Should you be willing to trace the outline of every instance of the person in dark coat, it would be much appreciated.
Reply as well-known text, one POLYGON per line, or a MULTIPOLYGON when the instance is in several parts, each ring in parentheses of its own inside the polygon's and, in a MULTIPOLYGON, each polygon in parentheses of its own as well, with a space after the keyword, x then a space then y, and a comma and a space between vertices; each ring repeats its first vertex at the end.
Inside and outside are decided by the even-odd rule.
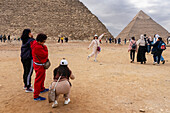
POLYGON ((151 46, 153 46, 152 51, 153 56, 154 60, 154 65, 157 63, 159 65, 161 57, 163 50, 159 47, 161 47, 162 43, 165 43, 163 42, 161 37, 159 37, 156 43, 151 46))
POLYGON ((24 30, 21 37, 22 42, 21 51, 21 61, 23 65, 24 71, 23 76, 24 86, 25 92, 31 92, 35 91, 31 88, 31 78, 33 70, 33 62, 32 53, 30 45, 30 42, 34 41, 33 37, 32 39, 31 36, 32 38, 31 30, 29 29, 24 29, 24 30))

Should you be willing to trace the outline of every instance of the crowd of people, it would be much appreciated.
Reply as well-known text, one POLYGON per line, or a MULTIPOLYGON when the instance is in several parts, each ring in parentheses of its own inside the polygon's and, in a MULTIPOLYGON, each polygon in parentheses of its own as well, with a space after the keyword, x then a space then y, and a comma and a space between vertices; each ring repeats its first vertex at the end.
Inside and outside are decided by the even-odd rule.
MULTIPOLYGON (((47 39, 47 37, 45 34, 41 34, 43 33, 37 35, 36 39, 34 39, 30 29, 24 29, 24 30, 21 36, 22 43, 21 50, 21 61, 23 65, 24 72, 23 75, 24 89, 26 93, 32 92, 34 93, 34 97, 33 95, 35 101, 41 101, 46 100, 46 98, 39 95, 42 93, 44 93, 49 91, 49 88, 45 88, 44 85, 46 75, 46 71, 45 64, 49 61, 48 56, 48 49, 45 43, 47 39), (32 88, 31 82, 31 78, 33 70, 35 70, 36 75, 35 77, 34 84, 34 88, 32 88)), ((75 79, 74 75, 73 75, 71 70, 68 67, 68 63, 66 59, 62 59, 59 66, 58 67, 54 69, 54 80, 53 80, 51 88, 54 88, 54 85, 57 84, 56 91, 56 98, 52 106, 52 107, 56 107, 58 103, 57 101, 58 97, 60 94, 64 94, 65 100, 64 104, 67 105, 70 101, 70 90, 72 85, 71 84, 69 78, 73 79, 71 80, 75 79), (56 83, 57 81, 58 83, 58 84, 56 83)))
POLYGON ((165 61, 162 55, 163 51, 166 49, 166 45, 163 41, 161 37, 157 34, 155 34, 153 39, 152 40, 151 36, 147 37, 146 34, 143 34, 139 37, 141 38, 137 41, 135 41, 135 37, 132 37, 130 43, 129 42, 128 52, 130 52, 130 57, 131 61, 129 62, 134 63, 135 56, 135 52, 137 52, 137 62, 140 62, 141 64, 145 64, 147 60, 145 55, 146 53, 150 53, 150 51, 152 55, 153 53, 153 65, 160 65, 160 60, 164 65, 165 61))
MULTIPOLYGON (((61 60, 59 66, 54 69, 53 74, 53 79, 52 83, 49 88, 45 88, 44 85, 45 80, 46 76, 46 72, 47 68, 45 68, 46 63, 49 61, 48 54, 48 49, 46 45, 45 45, 47 38, 46 34, 41 33, 37 35, 36 39, 34 39, 30 29, 24 29, 24 30, 21 36, 22 45, 21 48, 21 63, 22 61, 24 71, 23 74, 24 89, 26 93, 32 92, 34 93, 33 97, 35 101, 41 101, 46 100, 46 98, 39 95, 43 93, 50 91, 48 90, 55 89, 55 99, 52 105, 53 109, 54 108, 58 105, 58 101, 57 101, 60 94, 63 94, 65 99, 64 103, 65 105, 69 104, 70 100, 70 92, 72 84, 71 85, 70 79, 75 79, 75 77, 72 73, 68 66, 68 61, 64 58, 61 60), (34 82, 34 88, 32 88, 31 79, 31 75, 32 77, 33 70, 34 70, 36 74, 34 82)), ((141 64, 145 64, 147 60, 145 54, 149 53, 153 54, 154 66, 155 64, 159 65, 161 60, 164 65, 165 61, 162 56, 162 52, 166 49, 166 45, 158 34, 154 35, 154 36, 153 40, 151 37, 147 37, 146 34, 142 34, 139 40, 135 42, 135 37, 131 37, 130 44, 129 42, 128 52, 130 52, 130 55, 131 63, 134 63, 135 57, 135 52, 137 52, 137 62, 140 62, 141 64)), ((94 35, 94 39, 93 39, 88 47, 88 50, 92 45, 93 47, 93 52, 87 56, 87 59, 90 59, 93 55, 95 63, 97 60, 97 55, 100 53, 101 49, 100 44, 100 40, 104 37, 105 33, 101 34, 103 35, 97 36, 99 35, 94 35)), ((63 43, 64 38, 60 37, 61 43, 63 43)), ((117 43, 121 42, 119 38, 117 43)))
POLYGON ((4 35, 0 35, 0 42, 5 42, 3 43, 7 42, 11 42, 12 40, 16 41, 20 41, 20 37, 17 38, 13 37, 12 39, 10 35, 6 36, 4 33, 4 35))

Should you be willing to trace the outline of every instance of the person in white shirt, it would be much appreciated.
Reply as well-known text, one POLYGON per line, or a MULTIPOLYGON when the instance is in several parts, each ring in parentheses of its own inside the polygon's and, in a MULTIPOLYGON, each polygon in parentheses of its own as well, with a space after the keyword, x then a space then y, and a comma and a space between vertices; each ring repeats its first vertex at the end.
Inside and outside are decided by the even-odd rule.
POLYGON ((90 55, 89 54, 87 59, 89 59, 89 58, 94 56, 95 54, 95 60, 94 60, 96 63, 97 59, 96 61, 97 56, 100 51, 100 44, 99 40, 103 39, 101 38, 106 34, 104 33, 98 37, 98 35, 95 35, 94 38, 88 48, 89 49, 93 44, 93 51, 90 55))

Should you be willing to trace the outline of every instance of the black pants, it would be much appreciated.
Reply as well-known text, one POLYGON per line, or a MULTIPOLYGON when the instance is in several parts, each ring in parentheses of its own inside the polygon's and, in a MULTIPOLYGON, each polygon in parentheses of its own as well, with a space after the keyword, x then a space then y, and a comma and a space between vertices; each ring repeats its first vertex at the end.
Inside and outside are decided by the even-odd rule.
POLYGON ((31 78, 33 71, 33 60, 31 59, 21 59, 21 61, 23 65, 24 71, 23 75, 23 79, 25 86, 25 88, 26 86, 28 90, 29 89, 31 85, 31 78))
POLYGON ((132 61, 134 61, 135 55, 135 50, 131 50, 130 53, 130 57, 132 61))

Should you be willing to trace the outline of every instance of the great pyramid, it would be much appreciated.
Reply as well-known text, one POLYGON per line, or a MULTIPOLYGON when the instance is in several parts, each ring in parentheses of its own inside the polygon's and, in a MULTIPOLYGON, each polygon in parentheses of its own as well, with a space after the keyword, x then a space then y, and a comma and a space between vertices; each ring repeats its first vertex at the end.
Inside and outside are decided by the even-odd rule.
POLYGON ((92 14, 84 4, 78 0, 0 0, 0 34, 8 34, 20 36, 24 28, 29 28, 36 34, 40 33, 41 32, 45 33, 50 37, 54 38, 60 35, 60 36, 63 35, 71 38, 72 39, 85 39, 89 37, 94 35, 95 33, 100 34, 104 32, 110 37, 113 37, 109 31, 94 14, 92 14))
POLYGON ((169 34, 167 30, 157 23, 149 16, 146 14, 141 10, 133 19, 120 33, 116 38, 128 39, 132 37, 133 36, 135 36, 136 39, 139 39, 140 35, 143 34, 147 34, 147 36, 151 36, 153 39, 154 34, 159 34, 162 38, 167 39, 168 35, 169 34))

